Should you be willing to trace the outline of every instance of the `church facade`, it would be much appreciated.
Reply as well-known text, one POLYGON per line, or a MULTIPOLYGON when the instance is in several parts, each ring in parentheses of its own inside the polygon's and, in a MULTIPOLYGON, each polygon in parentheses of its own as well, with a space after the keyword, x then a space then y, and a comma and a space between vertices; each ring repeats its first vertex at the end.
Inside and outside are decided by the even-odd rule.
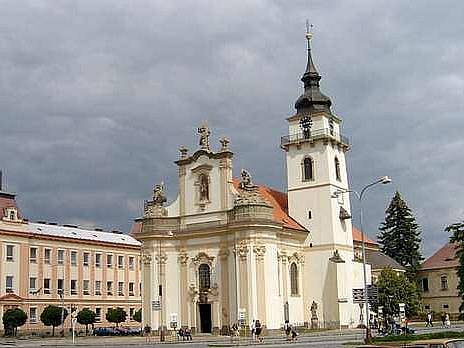
POLYGON ((341 119, 331 111, 331 100, 320 91, 319 83, 321 78, 314 65, 310 47, 311 34, 307 32, 308 46, 308 63, 303 77, 304 91, 295 103, 296 113, 288 119, 289 133, 279 141, 286 155, 288 188, 286 194, 265 186, 255 185, 249 172, 243 169, 238 179, 233 178, 232 172, 234 155, 229 146, 229 139, 221 138, 216 151, 210 144, 210 130, 206 124, 198 128, 199 149, 191 153, 185 148, 180 148, 180 155, 177 161, 179 189, 177 198, 167 206, 163 183, 155 186, 152 200, 145 202, 143 217, 138 218, 132 235, 142 243, 142 274, 143 324, 155 330, 160 328, 189 327, 195 332, 227 333, 233 323, 249 324, 253 320, 259 320, 269 330, 280 329, 287 319, 291 324, 318 327, 355 327, 360 323, 361 307, 353 302, 352 289, 362 287, 362 264, 355 260, 348 193, 335 197, 334 191, 348 192, 349 187, 344 153, 349 150, 349 141, 340 134, 341 119))

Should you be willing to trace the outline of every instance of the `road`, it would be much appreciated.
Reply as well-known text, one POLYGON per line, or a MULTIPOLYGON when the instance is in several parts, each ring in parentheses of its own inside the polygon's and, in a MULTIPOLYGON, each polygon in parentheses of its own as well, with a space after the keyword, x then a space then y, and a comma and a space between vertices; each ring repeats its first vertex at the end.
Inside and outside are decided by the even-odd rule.
MULTIPOLYGON (((236 341, 232 344, 229 338, 221 337, 206 336, 195 338, 193 342, 183 342, 163 344, 157 342, 146 343, 144 338, 138 337, 93 337, 79 338, 74 346, 78 347, 101 348, 127 348, 131 347, 148 348, 196 348, 255 347, 266 346, 274 348, 309 347, 326 347, 347 348, 346 342, 361 342, 363 338, 363 332, 360 330, 345 330, 343 331, 328 331, 299 336, 297 341, 293 342, 288 342, 282 337, 266 337, 262 344, 252 342, 246 339, 242 339, 238 345, 236 341)), ((46 338, 47 339, 15 340, 10 340, 4 339, 0 340, 0 347, 20 347, 24 348, 41 347, 49 347, 66 348, 73 347, 71 340, 58 338, 54 339, 46 338)), ((415 327, 418 333, 425 333, 443 331, 463 331, 464 324, 454 326, 450 329, 445 329, 436 326, 432 328, 415 327)))

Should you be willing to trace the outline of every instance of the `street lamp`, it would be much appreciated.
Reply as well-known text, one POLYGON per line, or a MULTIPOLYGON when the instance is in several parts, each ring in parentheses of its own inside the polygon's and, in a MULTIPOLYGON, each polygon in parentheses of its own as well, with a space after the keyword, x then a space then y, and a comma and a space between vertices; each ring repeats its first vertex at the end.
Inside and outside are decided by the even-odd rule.
MULTIPOLYGON (((160 307, 160 342, 164 342, 165 340, 164 322, 163 303, 162 299, 163 295, 162 280, 161 281, 162 269, 162 238, 159 239, 159 243, 158 272, 158 292, 160 307)), ((167 236, 168 237, 173 237, 174 235, 172 231, 168 231, 167 236)))
POLYGON ((367 344, 371 341, 371 337, 369 325, 369 309, 367 289, 366 259, 365 248, 365 238, 363 230, 363 211, 362 200, 366 192, 369 188, 378 184, 389 184, 393 180, 388 176, 383 176, 377 180, 363 187, 359 194, 357 191, 351 190, 338 190, 333 193, 332 197, 336 198, 344 193, 354 193, 357 198, 359 203, 360 218, 360 230, 361 234, 362 254, 363 275, 364 291, 364 302, 366 321, 366 335, 365 340, 367 344))

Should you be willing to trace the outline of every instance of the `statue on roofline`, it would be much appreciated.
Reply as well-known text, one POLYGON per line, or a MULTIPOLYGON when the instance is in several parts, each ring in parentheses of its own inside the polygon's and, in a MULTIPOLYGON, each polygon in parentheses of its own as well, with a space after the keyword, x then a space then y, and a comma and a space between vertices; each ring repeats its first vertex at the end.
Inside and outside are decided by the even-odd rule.
POLYGON ((153 202, 155 206, 163 206, 163 205, 167 200, 166 194, 165 191, 165 187, 164 182, 159 183, 161 184, 157 184, 154 186, 153 193, 153 202))

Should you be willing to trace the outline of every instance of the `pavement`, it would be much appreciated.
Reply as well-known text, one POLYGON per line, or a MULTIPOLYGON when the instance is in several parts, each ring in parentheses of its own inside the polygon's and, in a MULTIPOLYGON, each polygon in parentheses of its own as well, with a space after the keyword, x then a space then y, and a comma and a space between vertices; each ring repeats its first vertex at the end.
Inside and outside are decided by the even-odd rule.
MULTIPOLYGON (((47 347, 68 348, 73 346, 80 347, 97 348, 123 348, 136 347, 145 348, 157 346, 167 345, 171 348, 206 348, 215 348, 241 346, 270 346, 278 348, 285 348, 305 346, 314 347, 351 347, 346 343, 351 342, 361 343, 363 339, 363 330, 359 329, 345 329, 343 330, 332 330, 304 333, 300 335, 296 341, 291 342, 287 341, 283 335, 265 336, 263 343, 254 342, 248 338, 232 339, 226 336, 198 335, 194 336, 192 341, 179 341, 172 339, 164 343, 160 343, 157 337, 153 337, 148 343, 144 337, 96 337, 92 336, 84 337, 77 337, 74 346, 71 337, 61 338, 62 337, 37 338, 32 338, 28 339, 22 338, 12 339, 4 338, 0 338, 0 347, 16 347, 20 348, 47 347)), ((460 323, 453 326, 447 329, 437 326, 430 328, 426 328, 421 325, 410 325, 419 333, 424 333, 444 331, 464 331, 464 324, 460 323)))

